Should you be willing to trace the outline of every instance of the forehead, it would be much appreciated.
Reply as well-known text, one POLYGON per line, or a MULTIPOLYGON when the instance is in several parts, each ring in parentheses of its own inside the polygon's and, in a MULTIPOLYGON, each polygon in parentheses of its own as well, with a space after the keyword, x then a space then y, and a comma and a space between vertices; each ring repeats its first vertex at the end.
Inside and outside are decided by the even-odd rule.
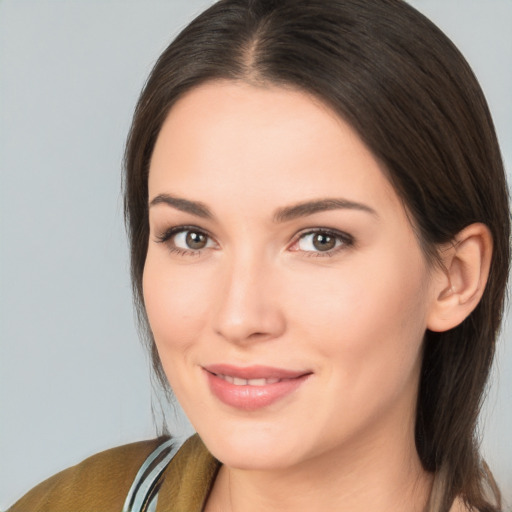
POLYGON ((265 196, 266 200, 285 203, 336 195, 355 201, 362 200, 378 203, 384 199, 400 202, 384 174, 381 165, 352 128, 320 100, 302 91, 278 86, 259 87, 240 82, 219 81, 204 84, 190 91, 173 106, 161 129, 151 160, 149 180, 149 197, 162 193, 194 194, 201 201, 236 193, 242 203, 256 196, 265 196))

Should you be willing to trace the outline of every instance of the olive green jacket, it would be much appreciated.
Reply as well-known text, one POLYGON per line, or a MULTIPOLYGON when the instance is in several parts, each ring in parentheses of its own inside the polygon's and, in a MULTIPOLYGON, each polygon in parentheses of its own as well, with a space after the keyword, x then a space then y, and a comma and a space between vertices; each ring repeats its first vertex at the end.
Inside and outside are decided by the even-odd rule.
MULTIPOLYGON (((8 512, 121 512, 129 490, 139 469, 149 455, 158 445, 161 439, 130 444, 105 451, 95 455, 74 466, 51 477, 34 488, 12 506, 8 512)), ((195 435, 188 439, 164 471, 157 504, 157 512, 201 512, 220 465, 207 450, 199 437, 195 435)))

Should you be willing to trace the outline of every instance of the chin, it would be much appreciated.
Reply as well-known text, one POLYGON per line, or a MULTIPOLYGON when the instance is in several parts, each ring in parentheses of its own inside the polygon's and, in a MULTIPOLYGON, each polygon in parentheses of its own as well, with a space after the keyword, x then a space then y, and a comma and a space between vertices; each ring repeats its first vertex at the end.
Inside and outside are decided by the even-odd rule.
POLYGON ((280 452, 276 453, 275 449, 268 452, 263 452, 257 449, 251 449, 244 451, 243 448, 236 446, 230 446, 220 450, 218 454, 212 453, 215 457, 228 467, 241 470, 252 471, 277 471, 289 468, 299 462, 296 458, 297 454, 282 453, 280 452))
POLYGON ((247 470, 276 470, 283 469, 298 462, 304 444, 290 437, 289 432, 285 437, 265 430, 257 432, 251 429, 244 431, 235 432, 231 429, 229 433, 224 433, 208 431, 204 433, 198 430, 199 435, 213 456, 228 467, 247 470))

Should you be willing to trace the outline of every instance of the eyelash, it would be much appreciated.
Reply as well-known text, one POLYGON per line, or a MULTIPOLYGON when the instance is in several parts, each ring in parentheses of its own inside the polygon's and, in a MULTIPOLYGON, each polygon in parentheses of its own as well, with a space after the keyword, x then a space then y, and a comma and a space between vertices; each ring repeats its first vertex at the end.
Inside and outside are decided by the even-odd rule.
MULTIPOLYGON (((355 241, 353 237, 347 233, 341 232, 336 230, 324 228, 315 228, 304 231, 298 235, 292 245, 296 245, 308 235, 321 234, 326 236, 335 238, 336 242, 342 242, 336 247, 327 251, 303 251, 306 257, 331 257, 335 255, 340 251, 354 246, 355 241)), ((156 242, 159 243, 167 244, 169 250, 172 254, 176 254, 180 256, 198 256, 203 249, 185 249, 177 247, 169 243, 174 235, 189 231, 206 236, 210 240, 214 239, 204 230, 195 226, 175 226, 156 236, 156 242)), ((300 251, 299 249, 294 251, 300 251)))
POLYGON ((332 257, 341 251, 354 246, 354 238, 347 233, 331 229, 323 228, 315 228, 313 229, 309 229, 299 234, 292 245, 298 244, 301 240, 310 235, 321 234, 328 237, 334 238, 336 242, 342 242, 336 247, 327 251, 303 251, 306 257, 332 257))
POLYGON ((176 254, 180 256, 194 256, 199 255, 201 250, 187 249, 180 248, 175 246, 170 243, 172 237, 180 233, 188 231, 204 235, 209 239, 214 239, 205 231, 195 226, 176 226, 168 229, 159 235, 156 236, 156 242, 159 243, 167 244, 169 250, 172 254, 176 254))

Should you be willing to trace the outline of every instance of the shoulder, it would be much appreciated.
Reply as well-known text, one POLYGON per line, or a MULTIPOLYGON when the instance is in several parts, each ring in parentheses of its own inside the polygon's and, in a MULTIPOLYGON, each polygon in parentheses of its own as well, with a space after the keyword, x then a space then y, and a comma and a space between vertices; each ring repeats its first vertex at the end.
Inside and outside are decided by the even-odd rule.
POLYGON ((203 509, 220 467, 221 463, 213 457, 197 434, 195 434, 186 441, 167 467, 164 473, 158 499, 159 506, 158 510, 164 510, 174 506, 173 510, 194 511, 203 509))
POLYGON ((8 512, 25 512, 29 510, 33 512, 77 512, 93 510, 101 510, 105 512, 112 510, 121 510, 128 491, 140 466, 152 451, 161 443, 163 439, 156 439, 148 441, 137 442, 107 450, 88 458, 82 462, 51 477, 40 484, 26 494, 10 508, 8 512))

